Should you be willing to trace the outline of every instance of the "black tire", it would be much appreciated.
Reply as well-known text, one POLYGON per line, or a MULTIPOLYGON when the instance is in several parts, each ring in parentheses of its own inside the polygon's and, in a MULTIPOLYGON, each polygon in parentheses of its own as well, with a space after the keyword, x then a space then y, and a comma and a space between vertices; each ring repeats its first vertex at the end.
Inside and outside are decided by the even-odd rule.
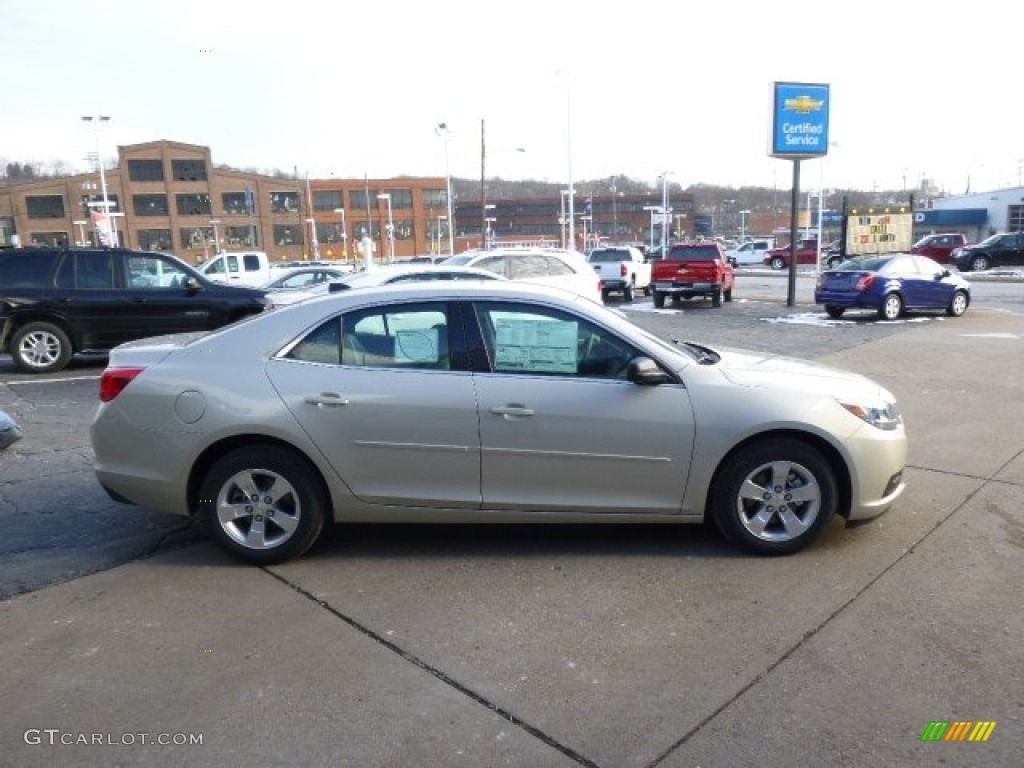
POLYGON ((842 257, 838 256, 833 256, 828 259, 827 264, 829 268, 833 268, 839 265, 843 261, 842 257))
POLYGON ((722 303, 722 293, 720 289, 712 291, 711 297, 711 301, 712 307, 716 308, 721 307, 722 303))
POLYGON ((610 291, 606 288, 602 288, 601 291, 601 296, 603 301, 606 302, 608 301, 610 295, 610 291))
POLYGON ((28 373, 48 373, 60 370, 66 367, 72 357, 72 345, 68 336, 59 326, 46 322, 30 322, 18 329, 11 339, 10 350, 13 360, 19 369, 28 373))
POLYGON ((650 285, 649 284, 643 288, 643 294, 648 297, 651 296, 652 290, 650 285))
POLYGON ((623 290, 623 300, 626 302, 632 302, 634 299, 634 286, 631 282, 627 282, 623 290))
POLYGON ((842 318, 846 308, 832 305, 825 305, 825 309, 826 313, 830 318, 837 319, 842 318))
POLYGON ((837 508, 838 494, 834 472, 826 459, 808 444, 789 438, 776 438, 749 445, 726 459, 718 471, 709 496, 710 515, 725 538, 742 550, 763 555, 785 555, 794 553, 810 545, 821 536, 837 508))
POLYGON ((236 558, 257 565, 270 565, 299 557, 309 549, 320 534, 328 517, 328 499, 320 475, 306 460, 290 450, 276 446, 264 445, 236 449, 223 457, 210 469, 200 487, 196 514, 208 535, 216 544, 236 558), (257 491, 263 498, 248 499, 246 488, 257 491))
POLYGON ((884 297, 882 305, 878 310, 878 316, 880 320, 892 321, 898 319, 902 314, 904 310, 903 299, 896 293, 889 293, 884 297))
POLYGON ((991 265, 989 257, 983 254, 980 254, 973 257, 970 262, 970 270, 975 272, 988 270, 991 265))
POLYGON ((771 258, 770 262, 770 266, 772 269, 779 270, 786 268, 786 262, 784 258, 780 256, 776 256, 771 258))
POLYGON ((654 290, 653 295, 653 301, 654 307, 659 308, 663 308, 665 303, 665 294, 654 290))
POLYGON ((732 302, 732 288, 723 291, 723 298, 725 302, 732 302))
POLYGON ((960 290, 956 290, 949 304, 946 309, 946 314, 953 317, 959 317, 963 315, 969 305, 969 297, 966 291, 960 290))

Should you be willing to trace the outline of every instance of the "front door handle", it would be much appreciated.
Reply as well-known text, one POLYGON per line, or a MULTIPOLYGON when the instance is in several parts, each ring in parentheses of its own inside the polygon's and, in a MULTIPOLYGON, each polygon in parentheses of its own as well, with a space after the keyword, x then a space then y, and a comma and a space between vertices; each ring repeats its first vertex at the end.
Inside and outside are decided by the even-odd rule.
POLYGON ((349 404, 349 400, 336 393, 325 392, 318 395, 310 395, 305 398, 305 403, 317 406, 319 408, 330 408, 344 406, 349 404))
POLYGON ((512 420, 517 418, 528 417, 535 415, 535 411, 520 404, 512 404, 504 406, 496 406, 489 409, 492 414, 503 416, 506 420, 512 420))

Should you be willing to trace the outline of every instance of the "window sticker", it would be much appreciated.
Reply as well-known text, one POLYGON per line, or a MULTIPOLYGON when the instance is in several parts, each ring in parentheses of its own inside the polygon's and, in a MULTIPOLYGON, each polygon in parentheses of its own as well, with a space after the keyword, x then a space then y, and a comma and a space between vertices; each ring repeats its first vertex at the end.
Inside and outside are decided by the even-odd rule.
POLYGON ((499 371, 516 371, 546 373, 576 374, 578 369, 577 349, 578 325, 575 321, 563 321, 511 318, 495 318, 495 368, 499 371))
POLYGON ((414 330, 401 330, 396 332, 395 361, 401 363, 437 363, 439 359, 439 329, 433 328, 414 330))

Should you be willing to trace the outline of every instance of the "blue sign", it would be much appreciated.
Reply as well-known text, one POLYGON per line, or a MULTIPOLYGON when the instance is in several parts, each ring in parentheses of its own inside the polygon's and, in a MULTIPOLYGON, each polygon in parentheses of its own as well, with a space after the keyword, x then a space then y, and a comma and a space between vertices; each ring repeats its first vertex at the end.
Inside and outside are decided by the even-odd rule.
POLYGON ((772 157, 794 159, 826 156, 828 148, 829 101, 829 85, 823 84, 781 83, 776 81, 774 88, 771 152, 772 157))

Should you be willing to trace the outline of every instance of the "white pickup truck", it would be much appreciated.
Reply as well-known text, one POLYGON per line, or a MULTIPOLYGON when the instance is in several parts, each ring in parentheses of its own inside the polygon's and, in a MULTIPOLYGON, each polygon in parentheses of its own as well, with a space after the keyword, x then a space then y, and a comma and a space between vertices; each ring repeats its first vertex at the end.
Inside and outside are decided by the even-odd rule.
POLYGON ((606 300, 611 292, 621 293, 625 301, 632 301, 636 290, 642 290, 646 296, 650 290, 652 269, 650 263, 645 262, 643 254, 638 248, 629 246, 606 246, 593 249, 587 257, 602 282, 602 298, 606 300))
POLYGON ((257 251, 221 253, 200 264, 196 269, 211 281, 230 284, 258 287, 270 281, 276 274, 272 273, 274 269, 266 253, 257 251))

